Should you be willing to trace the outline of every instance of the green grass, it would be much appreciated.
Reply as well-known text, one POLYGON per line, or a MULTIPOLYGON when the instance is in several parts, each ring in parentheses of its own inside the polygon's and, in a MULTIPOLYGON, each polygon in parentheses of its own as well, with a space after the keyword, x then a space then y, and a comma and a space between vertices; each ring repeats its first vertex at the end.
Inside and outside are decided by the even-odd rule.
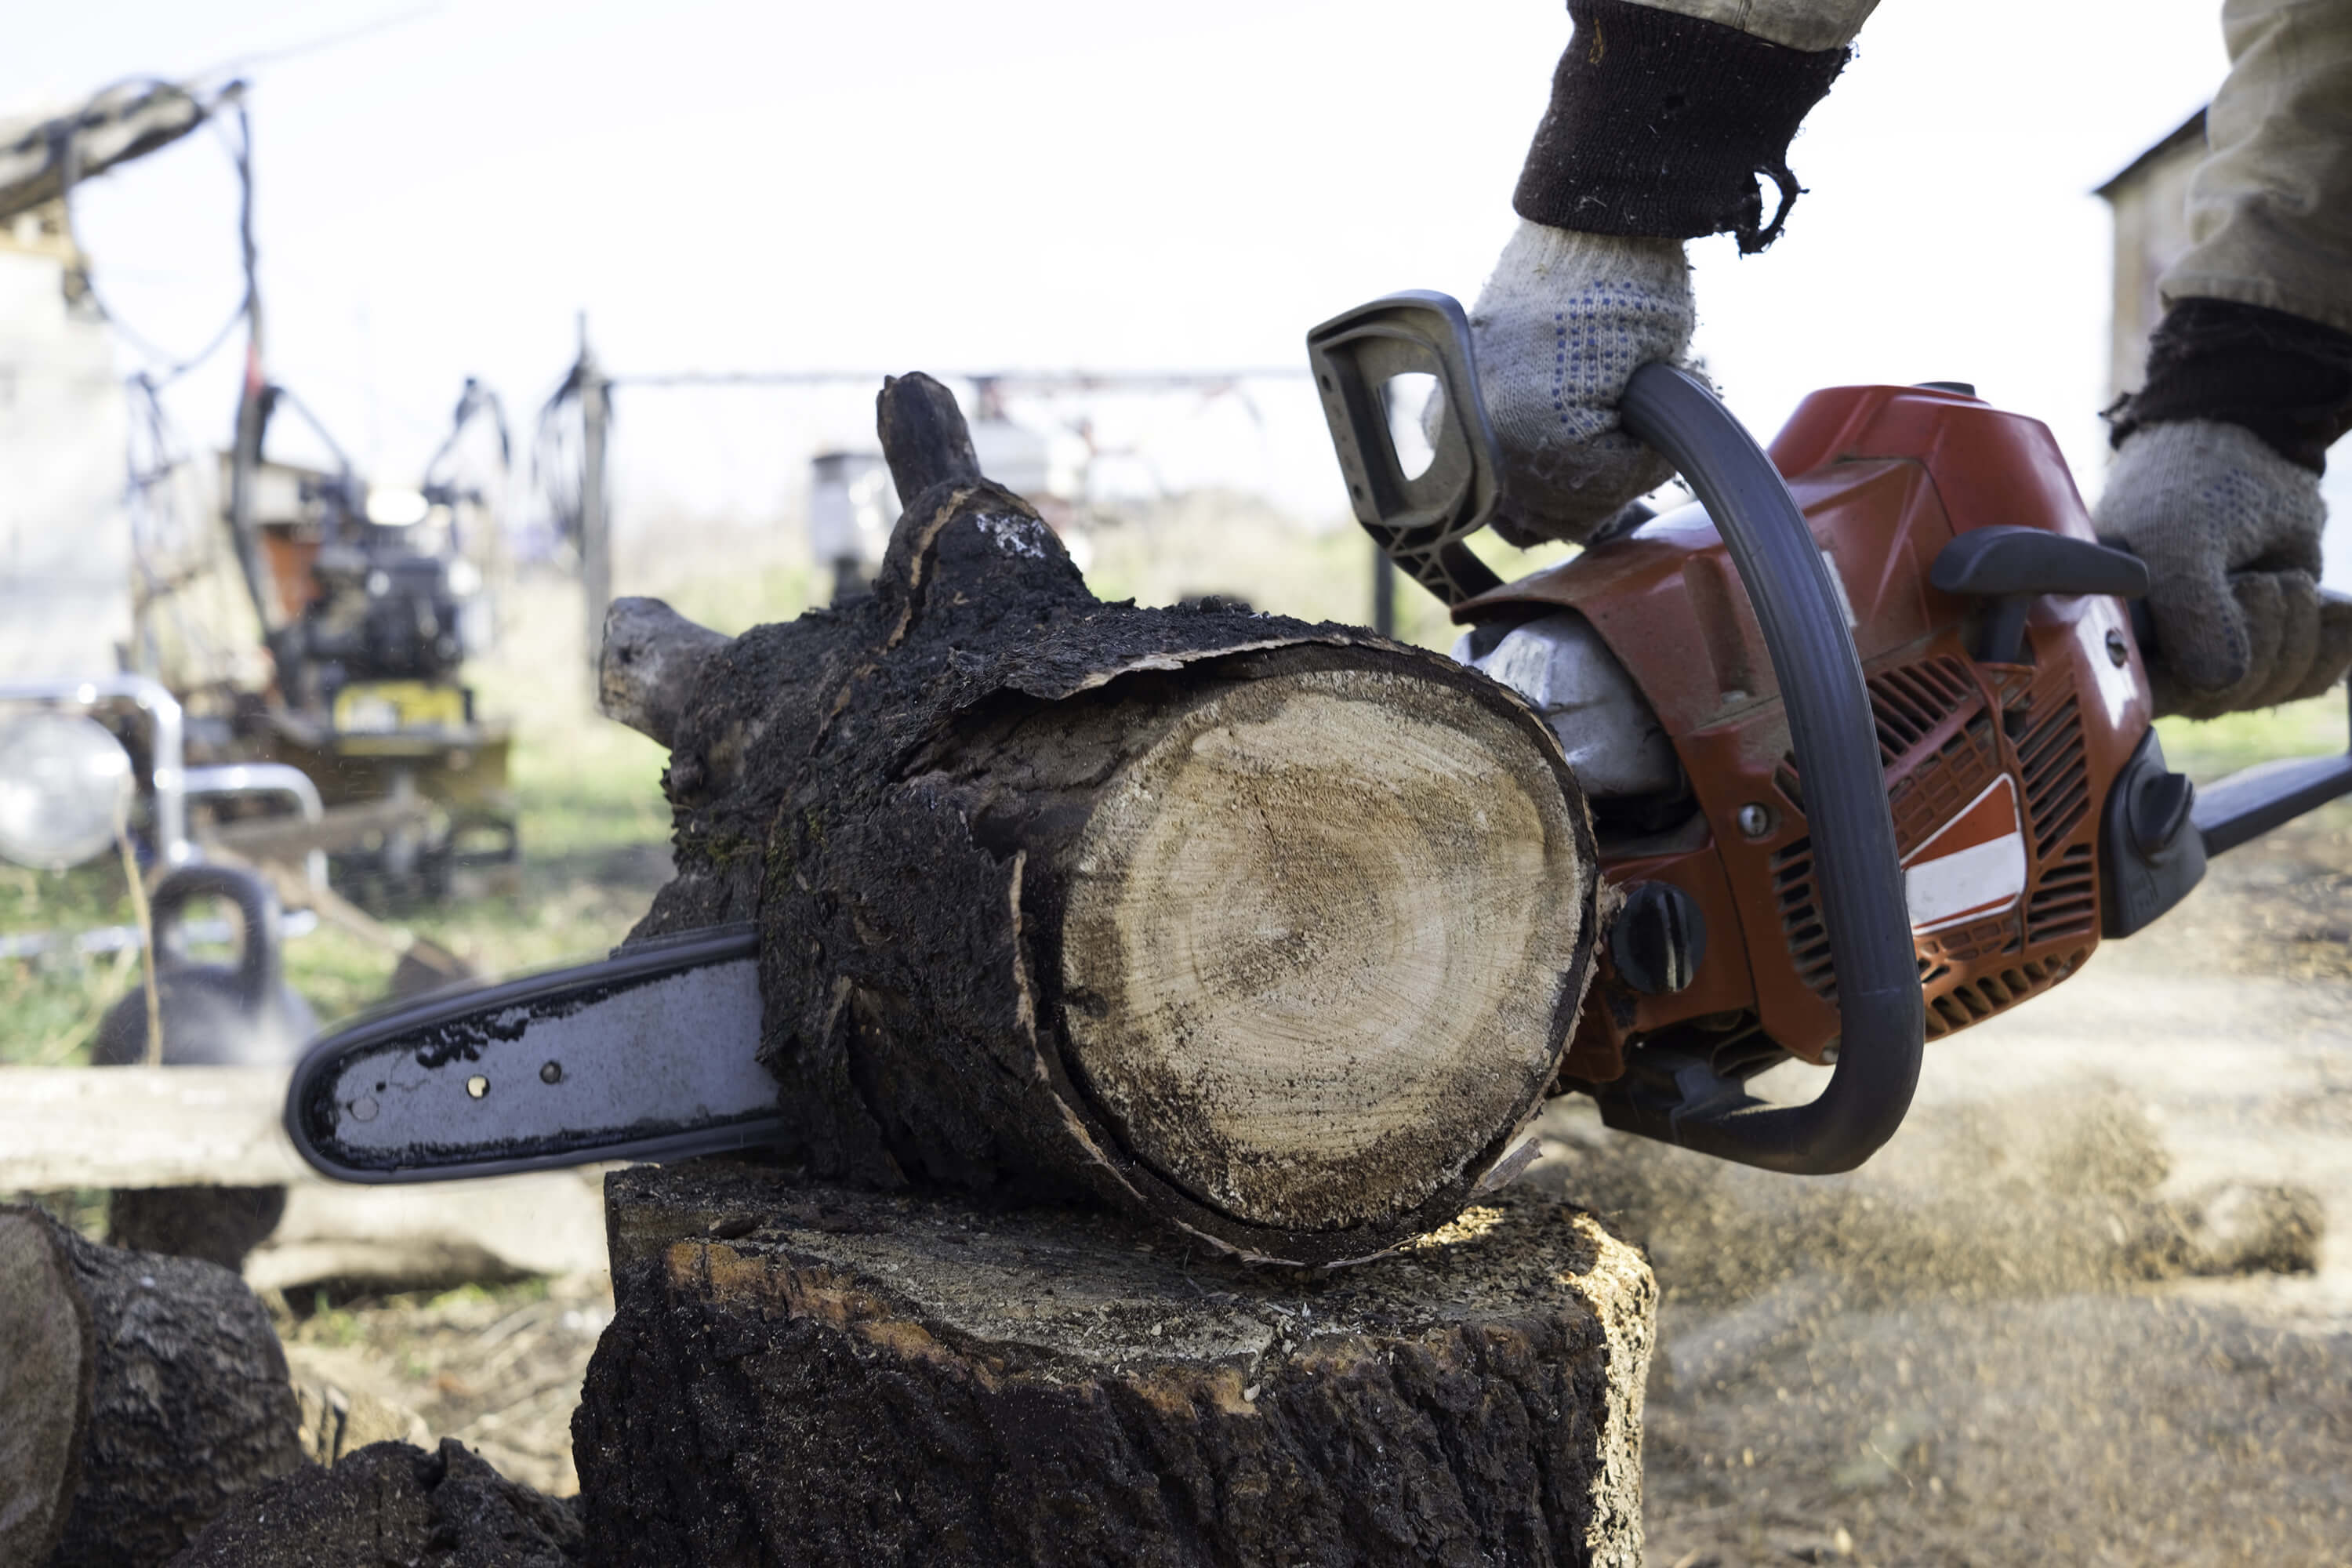
POLYGON ((2346 752, 2347 737, 2347 697, 2340 690, 2300 702, 2202 721, 2170 717, 2158 721, 2158 730, 2168 766, 2203 784, 2263 761, 2346 752))
MULTIPOLYGON (((1366 625, 1371 615, 1372 556, 1369 540, 1352 521, 1313 531, 1247 497, 1206 492, 1180 497, 1089 531, 1083 543, 1088 585, 1102 599, 1163 605, 1207 593, 1242 599, 1256 609, 1308 619, 1366 625)), ((1402 574, 1395 589, 1399 639, 1442 650, 1450 648, 1458 632, 1441 603, 1402 574)), ((1484 532, 1471 542, 1472 549, 1507 581, 1570 557, 1573 548, 1557 545, 1519 552, 1484 532)))
MULTIPOLYGON (((53 1066, 84 1061, 105 1008, 141 983, 137 953, 129 951, 96 956, 58 952, 29 960, 0 960, 0 1064, 53 1066)), ((0 863, 0 931, 14 933, 55 931, 77 931, 132 923, 133 916, 120 860, 111 855, 64 873, 47 873, 0 863)))

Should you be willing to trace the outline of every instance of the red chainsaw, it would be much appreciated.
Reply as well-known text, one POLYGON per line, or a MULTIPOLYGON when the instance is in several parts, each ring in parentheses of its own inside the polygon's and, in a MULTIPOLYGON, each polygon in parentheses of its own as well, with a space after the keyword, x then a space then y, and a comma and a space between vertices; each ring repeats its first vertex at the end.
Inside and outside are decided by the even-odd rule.
POLYGON ((1562 1087, 1593 1094, 1610 1125, 1765 1168, 1812 1173, 1853 1168, 1892 1136, 1909 1106, 1925 1043, 1991 1017, 2078 973, 2100 941, 2137 932, 2184 898, 2217 855, 2352 789, 2352 753, 2266 764, 2200 791, 2165 765, 2131 607, 2148 585, 2139 559, 2099 542, 2049 429, 1951 383, 1833 388, 1811 395, 1766 451, 1693 375, 1661 364, 1636 373, 1622 406, 1623 427, 1675 464, 1697 500, 1664 514, 1622 513, 1565 564, 1505 584, 1465 543, 1512 503, 1476 380, 1466 317, 1450 297, 1414 291, 1349 310, 1308 334, 1310 359, 1357 517, 1384 553, 1467 626, 1455 653, 1522 694, 1543 713, 1590 796, 1606 876, 1624 898, 1564 1065, 1562 1087), (1391 387, 1402 376, 1433 376, 1440 388, 1426 466, 1409 475, 1392 436, 1391 387), (1759 1102, 1743 1082, 1790 1056, 1833 1069, 1821 1097, 1801 1107, 1759 1102))

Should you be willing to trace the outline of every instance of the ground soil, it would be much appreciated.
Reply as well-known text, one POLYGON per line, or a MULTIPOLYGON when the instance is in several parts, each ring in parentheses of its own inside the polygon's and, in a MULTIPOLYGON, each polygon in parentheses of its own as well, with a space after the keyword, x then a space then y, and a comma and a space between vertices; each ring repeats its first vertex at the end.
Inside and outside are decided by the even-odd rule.
MULTIPOLYGON (((1659 1568, 1843 1561, 1919 1565, 2343 1563, 2352 1533, 2352 1181, 2351 806, 2336 806, 2219 861, 2192 900, 2150 932, 2102 948, 2082 976, 2018 1011, 1932 1047, 1916 1111, 1889 1150, 1855 1176, 1808 1183, 1741 1171, 1607 1134, 1580 1106, 1552 1113, 1546 1162, 1529 1179, 1580 1185, 1650 1247, 1664 1295, 1647 1415, 1649 1561, 1659 1568), (2219 1186, 2294 1194, 2302 1234, 2250 1267, 2179 1248, 2179 1222, 2219 1186)), ((1802 1099, 1817 1072, 1784 1069, 1775 1093, 1802 1099)))
POLYGON ((280 1310, 279 1331, 294 1381, 367 1395, 418 1420, 413 1426, 368 1433, 373 1437, 402 1437, 429 1448, 440 1436, 457 1437, 509 1479, 558 1497, 578 1492, 569 1429, 590 1355, 614 1312, 609 1280, 601 1273, 497 1288, 462 1287, 444 1292, 352 1299, 337 1304, 330 1290, 280 1310))
MULTIPOLYGON (((2340 1563, 2352 1531, 2352 806, 2339 806, 2216 862, 2204 888, 2154 931, 2103 948, 2082 975, 2019 1011, 1933 1047, 1915 1119, 1879 1160, 1853 1177, 1813 1182, 1747 1172, 1605 1132, 1582 1102, 1566 1102, 1544 1121, 1545 1156, 1528 1177, 1592 1202, 1650 1249, 1665 1296, 1649 1398, 1646 1514, 1654 1568, 1840 1562, 1920 1565, 2340 1563), (2168 1237, 2181 1205, 2224 1181, 2298 1186, 2315 1197, 2329 1228, 2284 1251, 2315 1269, 2195 1276, 2168 1237)), ((587 1358, 611 1310, 601 1279, 345 1303, 282 1323, 295 1366, 418 1411, 433 1436, 458 1436, 511 1478, 562 1495, 574 1489, 568 1426, 587 1358)), ((1772 1092, 1802 1099, 1818 1075, 1786 1068, 1772 1092)))

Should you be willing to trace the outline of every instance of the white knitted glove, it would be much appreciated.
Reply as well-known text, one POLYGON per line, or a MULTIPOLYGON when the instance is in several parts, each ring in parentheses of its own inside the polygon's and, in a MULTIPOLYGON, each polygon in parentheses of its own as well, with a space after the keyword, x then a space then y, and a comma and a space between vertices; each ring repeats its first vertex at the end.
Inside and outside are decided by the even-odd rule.
POLYGON ((1696 318, 1681 240, 1591 235, 1522 221, 1499 258, 1470 316, 1479 384, 1502 448, 1510 506, 1517 526, 1498 521, 1497 531, 1520 545, 1543 538, 1580 542, 1628 501, 1672 478, 1671 465, 1619 429, 1617 405, 1633 371, 1649 361, 1682 362, 1696 318))
POLYGON ((2144 426, 2125 439, 2095 515, 2098 531, 2135 551, 2149 566, 2157 647, 2148 663, 2158 712, 2206 718, 2316 695, 2339 679, 2352 659, 2352 603, 2320 593, 2325 510, 2316 473, 2285 458, 2243 426, 2220 421, 2190 420, 2144 426))

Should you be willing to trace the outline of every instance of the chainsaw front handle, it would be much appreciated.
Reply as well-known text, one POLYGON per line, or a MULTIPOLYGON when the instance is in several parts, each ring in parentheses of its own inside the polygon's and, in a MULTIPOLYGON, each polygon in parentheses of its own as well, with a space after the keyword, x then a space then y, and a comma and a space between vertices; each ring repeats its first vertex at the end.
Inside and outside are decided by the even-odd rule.
MULTIPOLYGON (((1770 459, 1702 381, 1667 364, 1637 369, 1619 406, 1623 428, 1673 463, 1697 496, 1724 540, 1759 619, 1779 686, 1805 790, 1819 901, 1828 931, 1841 1020, 1838 1058, 1822 1094, 1802 1106, 1762 1102, 1697 1060, 1656 1063, 1674 1077, 1672 1098, 1658 1105, 1645 1089, 1627 1121, 1604 1100, 1611 1124, 1740 1163, 1790 1173, 1833 1173, 1859 1166, 1892 1136, 1909 1110, 1924 1048, 1924 1013, 1904 879, 1885 790, 1874 725, 1846 614, 1808 524, 1770 459)), ((1510 506, 1507 476, 1476 379, 1472 332, 1460 303, 1439 292, 1410 291, 1370 301, 1313 329, 1307 346, 1357 519, 1384 552, 1444 602, 1455 606, 1499 584, 1465 542, 1510 506), (1412 372, 1435 376, 1445 398, 1425 471, 1407 477, 1391 443, 1385 384, 1412 372)))
POLYGON ((1841 1025, 1838 1056, 1828 1084, 1813 1101, 1797 1106, 1763 1102, 1707 1074, 1667 1116, 1673 1141, 1720 1158, 1790 1173, 1834 1173, 1859 1166, 1891 1137, 1906 1117, 1916 1089, 1924 1047, 1924 1010, 1904 878, 1886 798, 1874 719, 1844 610, 1806 520, 1769 458, 1701 380, 1669 364, 1651 363, 1634 373, 1619 409, 1624 429, 1672 462, 1708 512, 1738 570, 1767 645, 1805 793, 1817 890, 1831 948, 1841 1025))

